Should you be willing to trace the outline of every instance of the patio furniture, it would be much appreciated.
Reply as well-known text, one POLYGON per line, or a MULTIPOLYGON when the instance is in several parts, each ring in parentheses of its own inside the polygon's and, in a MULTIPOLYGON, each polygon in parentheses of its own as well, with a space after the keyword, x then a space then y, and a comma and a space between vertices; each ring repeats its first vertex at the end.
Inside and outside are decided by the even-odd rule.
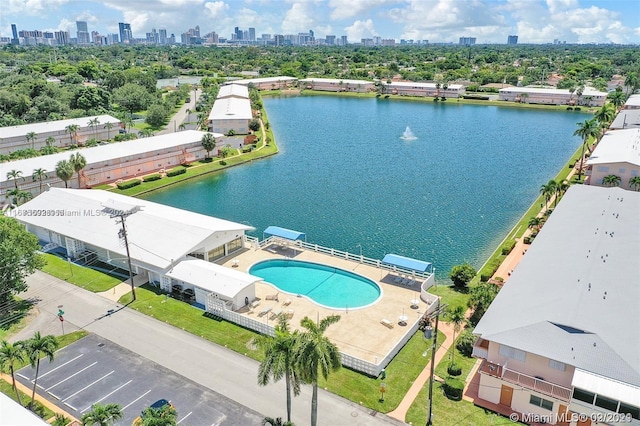
POLYGON ((276 293, 271 295, 267 295, 265 299, 268 300, 273 300, 278 301, 278 298, 279 292, 276 293))
POLYGON ((287 298, 283 303, 283 306, 288 306, 292 303, 291 299, 287 298))
POLYGON ((420 301, 418 299, 414 299, 410 301, 411 305, 411 308, 418 308, 419 306, 420 301))
POLYGON ((276 310, 271 312, 271 319, 275 319, 276 318, 282 313, 282 309, 276 309, 276 310))
POLYGON ((385 326, 390 329, 394 328, 394 326, 392 322, 385 318, 384 318, 380 320, 381 324, 385 326))
POLYGON ((259 312, 258 316, 263 316, 269 313, 272 309, 272 307, 267 307, 265 308, 259 312))
POLYGON ((402 325, 406 325, 407 323, 408 318, 407 316, 403 314, 404 315, 399 316, 399 324, 402 325))

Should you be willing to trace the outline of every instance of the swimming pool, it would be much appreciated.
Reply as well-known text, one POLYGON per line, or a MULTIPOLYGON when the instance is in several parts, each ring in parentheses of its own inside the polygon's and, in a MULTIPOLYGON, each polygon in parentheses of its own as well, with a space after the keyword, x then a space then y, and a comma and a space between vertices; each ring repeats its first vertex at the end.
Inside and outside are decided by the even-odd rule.
POLYGON ((322 306, 335 309, 350 309, 361 308, 372 304, 380 298, 382 290, 376 283, 369 279, 354 273, 338 268, 315 263, 288 259, 275 259, 258 262, 250 268, 249 273, 262 278, 284 292, 307 297, 322 306))

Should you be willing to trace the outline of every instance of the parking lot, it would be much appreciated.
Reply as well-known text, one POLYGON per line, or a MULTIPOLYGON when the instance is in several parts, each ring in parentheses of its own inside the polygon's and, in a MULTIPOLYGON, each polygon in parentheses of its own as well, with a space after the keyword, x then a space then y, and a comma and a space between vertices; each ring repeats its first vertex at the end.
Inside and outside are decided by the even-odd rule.
MULTIPOLYGON (((130 425, 143 409, 162 398, 169 400, 176 408, 178 425, 260 425, 263 416, 211 390, 189 380, 109 341, 94 335, 90 335, 58 351, 52 364, 46 359, 41 360, 38 381, 39 393, 78 419, 96 404, 116 403, 122 407, 123 419, 116 424, 130 425)), ((26 366, 18 372, 17 379, 32 388, 35 369, 26 366)))

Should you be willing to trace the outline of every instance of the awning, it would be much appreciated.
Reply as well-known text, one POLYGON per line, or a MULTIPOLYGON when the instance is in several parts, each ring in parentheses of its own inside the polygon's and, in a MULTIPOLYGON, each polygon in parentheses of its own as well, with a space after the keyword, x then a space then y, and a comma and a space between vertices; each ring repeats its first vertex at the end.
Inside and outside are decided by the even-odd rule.
POLYGON ((640 406, 640 393, 637 388, 632 385, 621 382, 598 375, 576 368, 573 376, 571 386, 621 401, 636 406, 640 406))
POLYGON ((291 240, 306 240, 306 234, 298 231, 288 229, 275 226, 270 226, 264 230, 264 234, 283 238, 291 240))
POLYGON ((383 258, 382 262, 388 264, 412 270, 423 272, 432 272, 432 263, 427 262, 394 254, 388 254, 383 258))

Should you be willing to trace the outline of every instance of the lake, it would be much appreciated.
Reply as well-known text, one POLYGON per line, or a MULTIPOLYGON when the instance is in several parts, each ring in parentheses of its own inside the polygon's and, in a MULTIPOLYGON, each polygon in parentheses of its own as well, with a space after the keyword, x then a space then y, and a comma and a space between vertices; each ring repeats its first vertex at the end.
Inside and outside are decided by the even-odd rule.
POLYGON ((538 196, 540 187, 554 177, 580 145, 581 140, 571 135, 585 116, 579 113, 490 106, 462 105, 450 100, 445 103, 413 102, 367 98, 363 99, 328 96, 300 96, 263 99, 280 151, 278 155, 147 194, 145 199, 254 226, 259 237, 267 226, 274 225, 305 232, 309 242, 359 254, 361 248, 365 256, 380 259, 389 252, 433 262, 439 278, 445 278, 453 265, 468 262, 478 269, 538 196), (400 139, 408 125, 417 140, 400 139))

